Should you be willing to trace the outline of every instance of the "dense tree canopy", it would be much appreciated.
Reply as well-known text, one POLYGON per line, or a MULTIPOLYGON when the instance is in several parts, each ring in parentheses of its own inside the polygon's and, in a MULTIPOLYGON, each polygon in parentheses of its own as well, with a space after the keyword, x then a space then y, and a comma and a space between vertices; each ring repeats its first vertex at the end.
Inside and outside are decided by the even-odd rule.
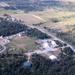
POLYGON ((18 21, 14 21, 14 22, 10 20, 9 21, 5 19, 1 18, 0 19, 0 36, 8 36, 19 33, 20 32, 25 31, 26 35, 32 37, 36 37, 34 38, 41 39, 49 38, 51 37, 46 34, 40 31, 35 28, 33 29, 34 28, 30 28, 23 24, 18 21))
POLYGON ((22 25, 19 23, 12 22, 1 20, 0 23, 0 36, 7 36, 18 33, 24 30, 24 25, 22 25))
POLYGON ((75 62, 72 57, 66 56, 63 58, 62 58, 58 61, 52 61, 49 59, 45 58, 40 55, 34 54, 32 55, 31 60, 32 66, 30 67, 24 67, 24 65, 23 65, 26 60, 26 56, 22 54, 11 54, 7 53, 9 54, 1 54, 0 57, 0 75, 74 75, 75 73, 75 62))
POLYGON ((35 72, 31 75, 74 75, 75 73, 75 62, 72 57, 66 56, 63 58, 62 58, 58 61, 54 61, 54 62, 49 59, 45 59, 45 58, 36 54, 32 56, 32 68, 34 71, 35 72))
MULTIPOLYGON (((26 60, 26 56, 25 56, 22 54, 10 54, 6 53, 8 54, 1 54, 0 57, 0 75, 22 75, 21 71, 23 68, 23 64, 26 60)), ((22 72, 23 72, 23 71, 22 70, 22 72)))

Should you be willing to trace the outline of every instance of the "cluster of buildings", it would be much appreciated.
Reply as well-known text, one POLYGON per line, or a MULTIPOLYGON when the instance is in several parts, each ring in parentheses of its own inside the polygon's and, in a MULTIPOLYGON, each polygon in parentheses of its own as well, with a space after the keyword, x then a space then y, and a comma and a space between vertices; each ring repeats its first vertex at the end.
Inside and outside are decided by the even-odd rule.
POLYGON ((43 39, 45 40, 38 39, 40 40, 36 40, 36 43, 42 45, 38 48, 43 49, 55 48, 58 47, 58 46, 55 41, 56 40, 47 39, 43 39))
POLYGON ((50 53, 49 57, 51 60, 57 60, 58 58, 57 58, 58 57, 52 54, 52 52, 56 51, 57 49, 56 49, 58 46, 57 43, 55 42, 55 40, 52 40, 52 39, 44 39, 43 41, 42 39, 36 40, 36 42, 37 44, 40 44, 39 49, 42 50, 44 52, 50 53), (51 52, 51 53, 50 53, 51 52))

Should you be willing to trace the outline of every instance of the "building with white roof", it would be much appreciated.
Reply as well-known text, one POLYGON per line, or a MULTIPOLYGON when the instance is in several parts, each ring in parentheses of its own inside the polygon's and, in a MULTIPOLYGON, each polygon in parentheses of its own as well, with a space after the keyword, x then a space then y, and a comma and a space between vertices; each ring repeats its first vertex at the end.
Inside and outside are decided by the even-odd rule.
POLYGON ((48 57, 53 61, 58 59, 55 55, 51 55, 51 56, 48 57))
POLYGON ((52 46, 54 47, 58 46, 57 45, 55 41, 51 41, 52 46))
POLYGON ((43 45, 43 48, 49 48, 49 46, 50 48, 49 43, 43 43, 42 47, 43 45))

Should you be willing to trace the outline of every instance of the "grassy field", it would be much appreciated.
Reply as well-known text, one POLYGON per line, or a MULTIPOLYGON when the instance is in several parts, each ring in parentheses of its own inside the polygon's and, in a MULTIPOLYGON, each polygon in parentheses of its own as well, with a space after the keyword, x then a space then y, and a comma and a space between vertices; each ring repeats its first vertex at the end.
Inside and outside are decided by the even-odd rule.
POLYGON ((43 21, 35 17, 31 14, 29 13, 30 14, 25 13, 21 12, 23 13, 13 14, 10 16, 15 17, 18 19, 22 19, 20 20, 24 21, 25 24, 29 25, 36 24, 42 22, 43 22, 43 21))
POLYGON ((12 47, 20 49, 30 50, 33 49, 31 50, 36 50, 37 49, 37 45, 35 43, 36 40, 33 38, 31 38, 26 36, 18 37, 20 36, 15 36, 7 46, 7 47, 14 48, 12 47))

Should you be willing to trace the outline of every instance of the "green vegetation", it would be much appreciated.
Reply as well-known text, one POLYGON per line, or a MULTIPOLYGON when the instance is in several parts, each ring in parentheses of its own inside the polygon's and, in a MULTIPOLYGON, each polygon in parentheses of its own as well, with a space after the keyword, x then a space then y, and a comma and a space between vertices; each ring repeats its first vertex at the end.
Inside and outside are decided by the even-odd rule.
POLYGON ((58 61, 52 61, 49 59, 47 59, 41 56, 42 55, 33 54, 31 58, 31 60, 32 66, 30 67, 24 67, 24 63, 27 59, 25 58, 28 58, 21 53, 14 54, 7 52, 5 54, 1 54, 0 57, 0 75, 11 75, 9 74, 14 75, 25 75, 23 74, 28 75, 64 75, 62 74, 67 75, 74 75, 75 73, 75 60, 74 62, 73 57, 69 56, 60 57, 60 60, 58 61))
POLYGON ((51 21, 54 23, 56 23, 60 21, 56 18, 51 18, 51 21))
MULTIPOLYGON (((20 49, 20 48, 24 50, 24 51, 29 50, 37 50, 38 49, 38 45, 35 43, 36 39, 34 38, 29 37, 25 36, 20 37, 17 35, 14 37, 13 38, 9 44, 6 46, 10 48, 10 49, 15 48, 20 49)), ((13 53, 13 50, 12 51, 13 53)), ((19 50, 18 49, 18 51, 19 51, 19 50)))
POLYGON ((23 31, 25 26, 20 24, 21 23, 16 22, 18 23, 14 22, 10 21, 10 22, 6 20, 5 21, 2 17, 0 20, 1 20, 0 23, 0 36, 7 36, 18 33, 23 31))
MULTIPOLYGON (((4 7, 4 10, 1 6, 0 9, 0 14, 2 15, 6 13, 7 14, 11 14, 11 16, 20 16, 16 18, 18 18, 24 21, 24 23, 28 23, 29 25, 33 25, 38 27, 42 29, 44 28, 48 33, 51 33, 56 36, 66 41, 75 46, 75 19, 75 2, 64 2, 53 0, 45 1, 47 0, 33 0, 32 2, 29 0, 23 0, 21 1, 13 0, 13 2, 8 0, 9 1, 4 0, 0 0, 1 1, 5 1, 11 6, 9 7, 4 7), (19 11, 15 14, 13 9, 20 9, 25 11, 19 13, 19 11), (40 18, 44 19, 47 21, 40 21, 40 18), (31 15, 35 15, 38 17, 36 17, 35 17, 31 15), (39 22, 37 22, 37 19, 39 19, 39 22), (61 30, 56 30, 56 29, 60 29, 61 30), (32 11, 34 12, 29 12, 32 11), (47 27, 47 31, 46 29, 47 27)), ((24 52, 18 53, 16 52, 14 55, 15 49, 14 52, 10 51, 10 54, 7 50, 6 54, 1 54, 0 57, 0 75, 33 75, 75 75, 75 58, 72 56, 74 55, 73 51, 69 48, 65 47, 63 51, 62 49, 61 52, 59 55, 59 60, 54 62, 49 59, 47 59, 41 56, 36 54, 32 55, 31 60, 32 66, 29 68, 24 67, 23 64, 26 60, 26 56, 25 56, 22 54, 20 54, 24 52)), ((41 39, 50 38, 50 36, 46 35, 47 34, 41 32, 35 28, 30 28, 25 25, 20 23, 21 22, 14 22, 8 21, 2 18, 0 20, 0 36, 9 36, 13 34, 20 33, 18 32, 24 31, 26 35, 26 36, 37 39, 41 39)), ((26 43, 26 48, 29 49, 33 48, 27 44, 27 42, 33 42, 33 40, 26 38, 29 40, 22 41, 21 39, 15 40, 17 39, 13 39, 10 45, 12 46, 12 42, 15 46, 21 47, 19 46, 23 44, 26 43), (19 43, 20 45, 18 45, 19 43)), ((61 48, 62 44, 58 41, 57 42, 57 43, 61 48)), ((35 44, 31 44, 33 45, 35 44)))
POLYGON ((69 47, 65 47, 63 50, 63 52, 67 55, 73 55, 74 54, 73 50, 69 47))
POLYGON ((60 47, 62 47, 63 46, 61 42, 57 40, 55 40, 56 44, 60 47))
POLYGON ((20 53, 16 54, 9 54, 8 52, 5 54, 1 54, 0 57, 0 75, 11 75, 9 74, 14 75, 21 75, 25 73, 25 67, 24 69, 23 64, 26 60, 26 56, 24 56, 24 55, 20 53), (22 69, 22 73, 21 71, 22 69))
POLYGON ((34 71, 32 75, 64 75, 62 74, 67 75, 74 75, 75 73, 74 69, 75 69, 74 63, 75 65, 75 63, 72 57, 66 56, 63 57, 65 58, 60 58, 60 60, 58 61, 53 62, 49 59, 45 59, 45 58, 36 54, 35 53, 32 57, 32 68, 34 71))

